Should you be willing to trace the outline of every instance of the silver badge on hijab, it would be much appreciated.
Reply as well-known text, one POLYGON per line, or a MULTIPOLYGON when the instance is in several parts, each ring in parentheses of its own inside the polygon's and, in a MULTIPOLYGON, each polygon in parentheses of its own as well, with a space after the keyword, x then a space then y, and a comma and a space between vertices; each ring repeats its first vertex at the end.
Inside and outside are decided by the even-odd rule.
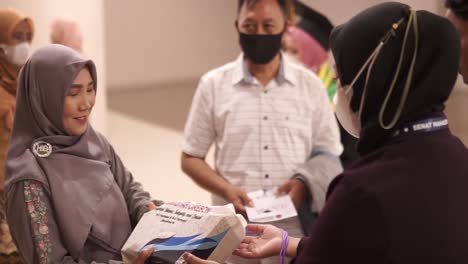
POLYGON ((52 145, 46 142, 42 141, 38 141, 34 143, 32 149, 34 154, 39 157, 41 158, 45 158, 50 156, 52 152, 52 145))

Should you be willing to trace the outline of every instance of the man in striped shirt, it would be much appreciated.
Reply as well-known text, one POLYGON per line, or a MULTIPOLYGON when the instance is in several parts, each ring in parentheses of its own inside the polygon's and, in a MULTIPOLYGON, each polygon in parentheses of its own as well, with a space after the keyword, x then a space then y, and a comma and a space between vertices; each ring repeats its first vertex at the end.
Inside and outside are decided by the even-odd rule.
MULTIPOLYGON (((309 197, 312 202, 312 208, 316 213, 323 207, 328 184, 342 169, 338 157, 342 151, 338 127, 321 80, 310 71, 289 61, 287 57, 280 53, 282 35, 288 24, 288 0, 239 0, 239 8, 236 26, 239 33, 239 40, 243 53, 234 61, 207 73, 201 79, 194 97, 186 125, 181 161, 183 170, 199 185, 212 193, 214 204, 233 203, 238 213, 245 213, 245 207, 251 204, 246 192, 279 187, 280 191, 288 193, 297 209, 302 208, 309 197), (215 168, 211 168, 204 159, 212 143, 215 144, 215 168)), ((289 231, 290 235, 303 236, 298 217, 273 223, 289 231)), ((274 258, 261 263, 276 263, 278 259, 274 258)))

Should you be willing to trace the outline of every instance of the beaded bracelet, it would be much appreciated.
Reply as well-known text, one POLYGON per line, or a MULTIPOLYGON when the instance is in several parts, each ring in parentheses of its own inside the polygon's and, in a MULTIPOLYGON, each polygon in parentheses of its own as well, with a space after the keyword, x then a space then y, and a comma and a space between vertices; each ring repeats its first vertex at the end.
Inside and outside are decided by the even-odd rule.
POLYGON ((279 262, 280 264, 284 264, 285 262, 285 258, 287 250, 287 247, 289 239, 288 232, 283 229, 281 229, 282 231, 282 244, 279 257, 279 262))

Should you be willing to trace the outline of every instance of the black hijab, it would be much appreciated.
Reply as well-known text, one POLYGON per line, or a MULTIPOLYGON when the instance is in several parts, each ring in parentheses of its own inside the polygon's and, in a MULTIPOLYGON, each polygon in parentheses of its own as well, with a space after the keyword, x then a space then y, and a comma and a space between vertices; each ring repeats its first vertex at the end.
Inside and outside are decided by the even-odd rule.
POLYGON ((298 0, 294 0, 294 6, 296 14, 300 15, 301 19, 296 26, 300 28, 306 32, 320 43, 323 48, 328 51, 329 49, 329 37, 331 32, 333 28, 333 25, 328 18, 319 12, 307 5, 298 0))
MULTIPOLYGON (((410 13, 410 7, 401 3, 389 2, 371 7, 358 14, 346 23, 335 28, 330 37, 330 45, 335 59, 338 76, 343 85, 349 85, 381 40, 397 21, 404 19, 393 35, 383 47, 373 67, 371 72, 361 116, 362 128, 357 150, 363 155, 381 146, 390 136, 393 131, 382 128, 379 123, 379 113, 395 73, 398 63, 405 33, 410 13)), ((418 24, 419 44, 416 48, 416 59, 407 101, 404 105, 403 111, 394 128, 397 128, 403 124, 431 116, 444 110, 444 104, 451 92, 456 81, 460 55, 460 47, 458 35, 449 21, 444 18, 426 11, 416 11, 418 24)), ((402 94, 409 68, 412 56, 415 50, 415 33, 410 29, 400 73, 383 119, 387 124, 394 116, 402 94)), ((351 100, 352 111, 358 111, 367 72, 367 68, 357 81, 353 88, 354 94, 351 100)))

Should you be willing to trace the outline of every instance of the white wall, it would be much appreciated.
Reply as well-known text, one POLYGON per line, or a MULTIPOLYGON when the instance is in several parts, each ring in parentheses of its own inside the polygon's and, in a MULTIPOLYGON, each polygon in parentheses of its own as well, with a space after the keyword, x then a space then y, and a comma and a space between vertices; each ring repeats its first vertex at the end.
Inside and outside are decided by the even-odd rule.
POLYGON ((50 43, 50 22, 58 16, 73 18, 79 23, 82 29, 84 37, 84 53, 96 62, 98 73, 98 95, 92 118, 93 126, 98 130, 104 133, 106 132, 106 89, 105 66, 105 59, 104 17, 104 5, 103 0, 4 0, 0 0, 0 7, 11 7, 30 17, 34 20, 35 28, 35 38, 33 41, 33 50, 50 43))
MULTIPOLYGON (((237 32, 234 27, 234 22, 237 10, 237 0, 173 0, 169 1, 155 0, 107 0, 105 4, 107 55, 107 77, 109 89, 144 87, 153 86, 159 88, 158 84, 165 84, 173 82, 183 82, 197 80, 202 74, 211 69, 234 59, 239 52, 237 32)), ((355 14, 367 7, 385 0, 303 0, 308 4, 330 17, 333 22, 337 24, 345 22, 355 14)), ((407 3, 418 9, 425 9, 436 11, 438 7, 438 0, 408 0, 403 2, 407 3)))
MULTIPOLYGON (((385 0, 301 0, 305 3, 314 8, 320 12, 328 16, 331 21, 336 25, 341 24, 347 21, 356 14, 365 9, 373 5, 385 2, 388 2, 385 0)), ((443 0, 402 0, 396 2, 401 2, 407 4, 411 6, 416 10, 423 9, 435 12, 439 11, 440 3, 443 0)))
POLYGON ((236 0, 172 0, 168 1, 156 0, 112 0, 105 2, 106 24, 106 38, 108 46, 107 59, 107 73, 109 88, 113 89, 143 86, 161 83, 190 81, 198 78, 209 69, 219 66, 235 58, 239 51, 237 35, 234 25, 236 14, 236 0))

